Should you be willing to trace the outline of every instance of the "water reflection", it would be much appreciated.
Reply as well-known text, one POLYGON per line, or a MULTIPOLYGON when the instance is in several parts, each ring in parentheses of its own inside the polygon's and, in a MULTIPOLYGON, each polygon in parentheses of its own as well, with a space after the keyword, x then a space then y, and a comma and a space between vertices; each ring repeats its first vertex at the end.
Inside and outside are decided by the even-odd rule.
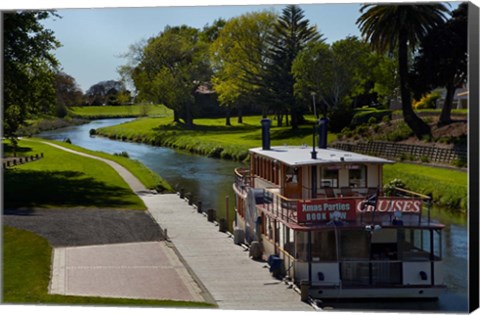
MULTIPOLYGON (((187 191, 193 193, 196 199, 202 201, 204 209, 213 208, 217 210, 218 217, 224 217, 226 206, 225 197, 229 196, 230 221, 233 220, 234 195, 232 190, 233 176, 233 170, 241 164, 235 162, 208 158, 176 151, 168 148, 154 147, 148 145, 110 140, 100 137, 90 137, 88 130, 125 122, 132 119, 107 119, 94 121, 85 125, 71 127, 39 134, 43 138, 63 141, 68 138, 76 145, 92 150, 110 153, 128 152, 129 156, 142 162, 148 167, 159 174, 173 186, 178 188, 182 187, 187 191)), ((438 220, 446 225, 443 235, 443 255, 444 261, 445 281, 448 285, 448 291, 437 300, 431 301, 369 301, 349 302, 331 301, 325 304, 339 310, 398 310, 419 311, 424 310, 450 312, 464 312, 468 311, 467 286, 468 277, 467 268, 468 238, 466 217, 449 211, 433 208, 431 214, 432 219, 438 220)))

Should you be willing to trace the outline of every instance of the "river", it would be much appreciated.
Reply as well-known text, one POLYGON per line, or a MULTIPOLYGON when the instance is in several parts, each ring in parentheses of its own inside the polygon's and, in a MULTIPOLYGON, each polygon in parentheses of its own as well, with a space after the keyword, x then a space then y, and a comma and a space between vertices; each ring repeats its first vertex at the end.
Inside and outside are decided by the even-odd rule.
MULTIPOLYGON (((234 167, 239 167, 241 163, 194 155, 167 148, 150 146, 150 145, 111 140, 96 136, 92 138, 89 134, 89 130, 122 123, 132 119, 105 119, 93 121, 87 124, 69 127, 41 133, 37 136, 42 138, 62 141, 69 137, 72 143, 90 150, 107 152, 112 154, 126 151, 132 159, 138 160, 160 175, 174 187, 179 188, 184 188, 186 192, 192 192, 196 200, 201 200, 204 209, 211 208, 216 209, 219 217, 225 217, 227 195, 229 200, 228 205, 231 221, 233 217, 233 205, 234 195, 232 189, 234 167)), ((409 301, 409 303, 394 301, 331 302, 325 305, 338 310, 394 310, 456 312, 468 312, 468 244, 467 221, 466 216, 460 216, 441 209, 433 209, 432 218, 438 218, 445 225, 442 250, 444 261, 445 279, 448 286, 448 291, 435 301, 409 301)))

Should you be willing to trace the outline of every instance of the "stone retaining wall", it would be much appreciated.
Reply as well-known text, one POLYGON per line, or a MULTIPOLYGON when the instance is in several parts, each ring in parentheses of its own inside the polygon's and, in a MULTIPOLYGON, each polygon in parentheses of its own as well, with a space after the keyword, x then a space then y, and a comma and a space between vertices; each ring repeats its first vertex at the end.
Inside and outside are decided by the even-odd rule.
POLYGON ((455 161, 467 162, 467 150, 462 148, 455 148, 451 149, 428 146, 413 145, 379 141, 369 141, 367 142, 352 143, 338 142, 331 144, 331 147, 343 150, 355 152, 393 159, 418 160, 424 160, 431 163, 451 164, 455 161))

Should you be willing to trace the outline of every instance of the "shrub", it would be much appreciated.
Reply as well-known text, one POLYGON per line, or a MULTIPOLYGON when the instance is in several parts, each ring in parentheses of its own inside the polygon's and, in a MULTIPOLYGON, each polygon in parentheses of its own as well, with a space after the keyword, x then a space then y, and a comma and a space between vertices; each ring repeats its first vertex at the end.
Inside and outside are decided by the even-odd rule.
POLYGON ((414 109, 418 110, 419 109, 435 109, 436 107, 436 101, 440 98, 440 94, 437 92, 433 92, 424 96, 418 101, 413 104, 414 109))
POLYGON ((421 156, 420 161, 421 159, 421 162, 425 163, 429 163, 430 161, 429 157, 427 156, 421 156))
POLYGON ((386 135, 386 139, 389 141, 394 141, 392 142, 401 141, 407 139, 413 135, 413 131, 409 128, 407 124, 403 122, 402 122, 398 124, 397 128, 391 132, 387 134, 386 135))
POLYGON ((128 152, 124 151, 120 152, 122 153, 114 153, 115 156, 121 156, 127 158, 129 158, 129 156, 128 152))
POLYGON ((396 190, 394 189, 397 188, 405 188, 406 186, 404 182, 401 179, 395 178, 385 185, 384 186, 384 193, 388 196, 392 196, 396 190))
POLYGON ((92 129, 94 128, 90 129, 89 133, 92 137, 92 135, 96 135, 97 133, 96 129, 92 129))
POLYGON ((467 161, 464 159, 459 158, 454 160, 450 163, 454 166, 457 167, 467 167, 467 161))
POLYGON ((70 144, 72 144, 71 140, 69 139, 71 138, 68 138, 64 139, 64 142, 70 144))
POLYGON ((364 124, 372 124, 382 120, 383 122, 384 117, 388 117, 389 121, 391 119, 392 111, 388 110, 380 110, 372 109, 368 111, 364 110, 359 111, 357 110, 351 121, 351 126, 356 126, 364 124))

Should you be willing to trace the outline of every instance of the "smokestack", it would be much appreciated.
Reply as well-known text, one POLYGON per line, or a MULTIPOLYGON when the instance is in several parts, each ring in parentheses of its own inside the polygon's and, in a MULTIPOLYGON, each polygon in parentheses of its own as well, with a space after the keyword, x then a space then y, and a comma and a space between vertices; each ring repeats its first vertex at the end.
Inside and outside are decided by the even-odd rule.
POLYGON ((320 149, 326 149, 327 147, 327 140, 328 128, 327 130, 328 124, 328 119, 326 118, 323 118, 319 119, 319 126, 318 131, 319 129, 319 134, 318 145, 320 149))
POLYGON ((261 120, 262 130, 262 149, 265 150, 270 150, 270 132, 271 120, 267 118, 265 118, 261 120))

